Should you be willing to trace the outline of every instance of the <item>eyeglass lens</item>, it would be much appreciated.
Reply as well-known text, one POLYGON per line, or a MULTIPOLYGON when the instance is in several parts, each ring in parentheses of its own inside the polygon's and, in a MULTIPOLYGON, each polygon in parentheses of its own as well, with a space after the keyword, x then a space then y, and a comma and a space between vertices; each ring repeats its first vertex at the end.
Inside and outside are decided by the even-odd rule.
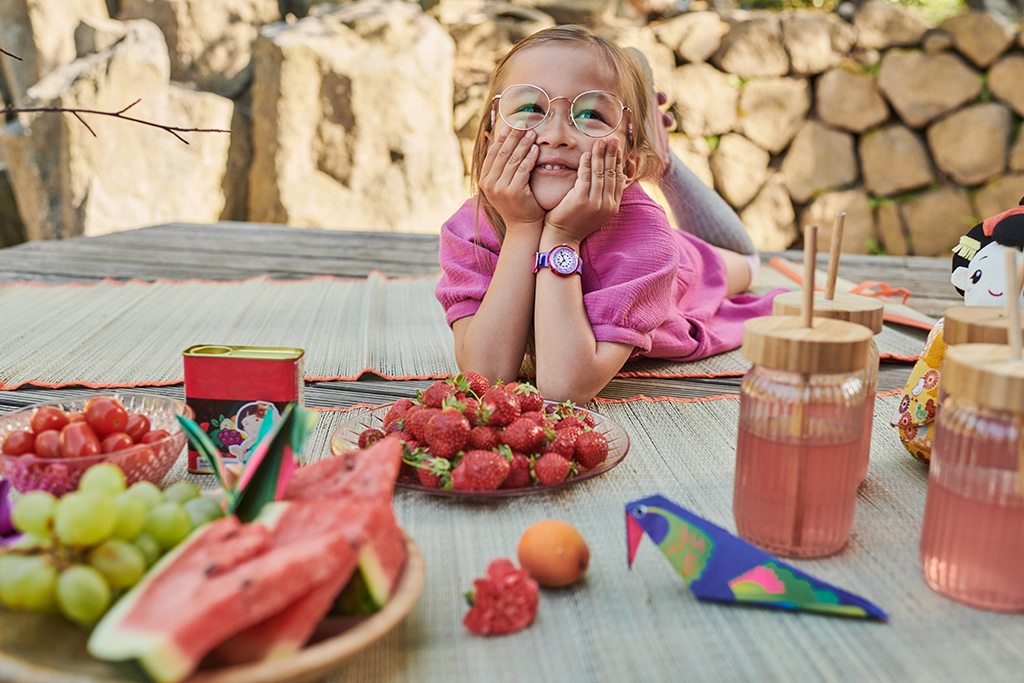
MULTIPOLYGON (((619 100, 608 92, 595 91, 582 94, 572 103, 571 116, 574 125, 587 136, 597 138, 611 135, 621 122, 623 107, 619 100)), ((525 85, 516 85, 505 90, 498 101, 499 112, 503 120, 511 127, 526 130, 539 126, 547 117, 550 107, 550 102, 545 92, 535 86, 525 85)))

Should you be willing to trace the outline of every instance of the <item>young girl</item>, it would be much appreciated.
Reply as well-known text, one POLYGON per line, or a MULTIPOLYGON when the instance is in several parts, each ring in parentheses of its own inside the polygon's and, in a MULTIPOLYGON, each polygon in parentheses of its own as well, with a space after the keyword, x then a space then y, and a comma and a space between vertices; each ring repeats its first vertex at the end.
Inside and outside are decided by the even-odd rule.
POLYGON ((734 296, 750 286, 758 255, 731 209, 725 212, 731 221, 712 221, 726 204, 668 153, 665 130, 660 158, 653 131, 657 109, 640 64, 615 44, 581 27, 563 26, 541 31, 517 43, 498 65, 490 79, 490 108, 483 114, 476 141, 472 177, 478 192, 441 229, 440 261, 444 272, 435 292, 454 331, 458 367, 480 373, 492 381, 515 381, 528 349, 533 352, 537 386, 546 398, 582 403, 591 400, 629 360, 639 356, 692 361, 739 346, 745 319, 770 314, 770 297, 734 296), (669 225, 665 211, 647 196, 637 181, 643 178, 661 178, 680 227, 696 232, 701 229, 747 254, 719 248, 669 225))

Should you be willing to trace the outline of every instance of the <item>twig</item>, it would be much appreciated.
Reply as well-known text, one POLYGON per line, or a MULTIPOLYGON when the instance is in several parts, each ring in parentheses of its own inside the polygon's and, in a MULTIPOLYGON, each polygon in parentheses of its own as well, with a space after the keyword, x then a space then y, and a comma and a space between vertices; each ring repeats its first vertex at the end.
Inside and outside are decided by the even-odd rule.
POLYGON ((19 61, 24 61, 20 57, 0 48, 0 53, 1 53, 19 61))
POLYGON ((56 107, 8 107, 0 110, 0 115, 12 113, 55 112, 69 113, 75 116, 95 138, 96 134, 81 116, 81 114, 91 114, 111 117, 146 125, 167 131, 184 143, 189 144, 179 133, 186 132, 209 132, 228 133, 232 131, 219 129, 187 128, 164 125, 123 115, 142 100, 137 100, 121 110, 114 112, 87 109, 56 107))

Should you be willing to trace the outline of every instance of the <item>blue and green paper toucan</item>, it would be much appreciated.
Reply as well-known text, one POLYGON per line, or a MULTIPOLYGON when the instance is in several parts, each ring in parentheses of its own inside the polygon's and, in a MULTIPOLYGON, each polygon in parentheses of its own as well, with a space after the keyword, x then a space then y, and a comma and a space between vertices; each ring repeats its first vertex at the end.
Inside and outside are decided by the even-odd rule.
POLYGON ((801 610, 839 616, 887 620, 887 614, 872 603, 811 576, 683 508, 663 496, 657 495, 626 504, 628 561, 631 568, 642 536, 646 533, 666 557, 699 600, 747 604, 789 610, 801 610))

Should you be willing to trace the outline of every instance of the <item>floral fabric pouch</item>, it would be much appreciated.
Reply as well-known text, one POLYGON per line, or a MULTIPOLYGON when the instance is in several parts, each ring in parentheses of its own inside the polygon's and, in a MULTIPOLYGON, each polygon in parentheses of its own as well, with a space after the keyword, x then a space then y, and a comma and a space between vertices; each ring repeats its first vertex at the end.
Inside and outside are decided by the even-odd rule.
POLYGON ((947 347, 943 339, 944 319, 940 319, 932 329, 927 338, 924 348, 909 377, 902 394, 899 404, 890 423, 898 429, 901 441, 909 453, 927 464, 930 460, 934 431, 934 422, 938 400, 939 370, 947 347))

